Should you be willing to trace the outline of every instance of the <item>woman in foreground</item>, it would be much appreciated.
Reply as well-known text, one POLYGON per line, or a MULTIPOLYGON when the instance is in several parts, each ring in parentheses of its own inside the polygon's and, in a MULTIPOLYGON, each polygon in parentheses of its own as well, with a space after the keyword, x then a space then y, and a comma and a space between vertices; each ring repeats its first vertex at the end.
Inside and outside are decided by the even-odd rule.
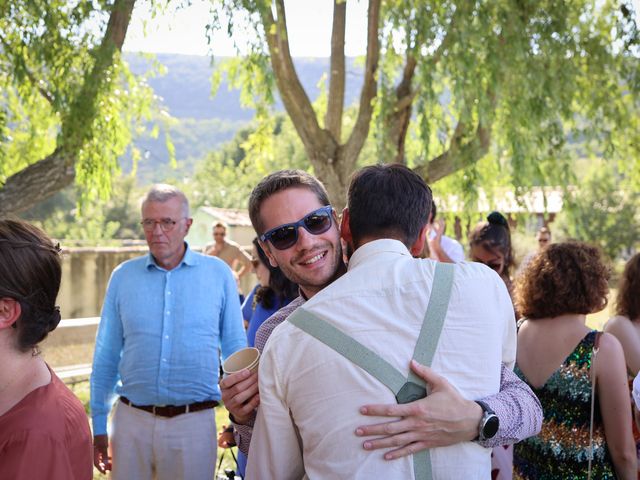
POLYGON ((47 479, 52 480, 84 480, 92 478, 92 452, 91 435, 86 414, 82 405, 53 372, 39 355, 38 345, 60 322, 60 313, 55 301, 60 286, 61 274, 59 250, 43 232, 25 222, 0 219, 0 477, 15 480, 47 479))

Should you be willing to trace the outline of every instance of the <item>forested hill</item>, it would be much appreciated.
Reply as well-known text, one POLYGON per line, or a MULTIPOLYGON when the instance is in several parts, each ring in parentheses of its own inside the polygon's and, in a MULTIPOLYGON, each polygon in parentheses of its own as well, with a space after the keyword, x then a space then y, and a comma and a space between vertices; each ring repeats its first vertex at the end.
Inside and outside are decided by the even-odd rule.
MULTIPOLYGON (((168 154, 163 136, 156 139, 144 136, 135 141, 136 145, 144 155, 138 166, 138 179, 143 183, 180 177, 191 172, 195 163, 209 151, 213 150, 232 138, 238 130, 249 123, 254 115, 253 110, 240 107, 240 91, 229 90, 227 82, 223 80, 215 96, 211 96, 211 78, 214 68, 209 57, 168 54, 157 54, 155 59, 166 67, 166 74, 150 78, 149 83, 173 117, 178 118, 178 123, 169 130, 175 146, 179 168, 177 172, 168 167, 168 154)), ((296 58, 295 65, 304 87, 313 101, 319 93, 318 83, 327 70, 328 58, 296 58)), ((362 78, 362 65, 355 59, 348 59, 348 68, 345 104, 350 105, 358 100, 362 78)), ((152 61, 147 57, 133 53, 126 53, 126 59, 134 73, 141 74, 149 69, 152 61)), ((130 160, 124 158, 121 163, 127 172, 130 168, 130 160)), ((223 62, 225 58, 216 58, 214 62, 223 62)), ((282 110, 282 105, 278 102, 275 109, 282 110)))

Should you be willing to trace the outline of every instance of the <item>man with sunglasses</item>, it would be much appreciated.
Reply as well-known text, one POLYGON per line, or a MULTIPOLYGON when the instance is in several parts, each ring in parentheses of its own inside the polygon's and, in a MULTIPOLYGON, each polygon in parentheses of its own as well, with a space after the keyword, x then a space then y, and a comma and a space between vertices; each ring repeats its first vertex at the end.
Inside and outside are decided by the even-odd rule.
POLYGON ((230 270, 222 260, 192 251, 184 240, 192 223, 187 199, 181 191, 169 185, 155 185, 147 194, 142 204, 142 225, 150 254, 124 262, 115 269, 108 285, 96 340, 91 381, 91 408, 94 436, 94 464, 102 474, 111 469, 113 479, 188 479, 213 478, 216 458, 216 431, 214 409, 221 397, 217 385, 219 348, 224 358, 246 345, 235 281, 230 270), (112 419, 111 439, 107 434, 107 419, 117 394, 119 398, 112 419))
MULTIPOLYGON (((279 266, 289 278, 300 285, 300 296, 265 322, 256 335, 256 346, 262 350, 273 330, 298 308, 345 272, 336 213, 328 207, 329 202, 327 192, 317 179, 305 172, 286 170, 273 173, 262 180, 252 193, 249 203, 249 211, 253 225, 272 264, 279 266)), ((485 412, 474 402, 466 400, 444 379, 425 367, 416 366, 416 370, 431 386, 432 394, 421 400, 401 406, 370 407, 365 414, 384 415, 405 418, 402 422, 393 421, 393 426, 364 427, 360 432, 364 435, 375 435, 384 438, 365 442, 370 449, 397 447, 386 458, 391 459, 406 455, 415 450, 453 444, 474 439, 478 434, 485 412)), ((479 441, 484 447, 512 443, 537 433, 540 428, 542 413, 539 402, 528 387, 503 365, 499 394, 486 396, 483 400, 500 418, 500 426, 494 438, 479 441)), ((222 398, 235 423, 237 441, 241 450, 248 452, 257 408, 260 402, 258 392, 257 375, 244 371, 227 377, 221 381, 222 398)))

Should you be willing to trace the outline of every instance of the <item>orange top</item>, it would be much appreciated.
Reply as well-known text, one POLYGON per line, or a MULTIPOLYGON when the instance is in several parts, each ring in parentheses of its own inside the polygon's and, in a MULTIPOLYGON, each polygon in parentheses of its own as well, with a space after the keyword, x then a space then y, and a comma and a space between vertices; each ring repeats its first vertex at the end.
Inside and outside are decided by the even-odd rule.
POLYGON ((10 410, 0 417, 0 478, 19 480, 36 479, 63 480, 86 480, 92 478, 93 464, 93 454, 91 434, 87 417, 82 404, 54 373, 50 369, 52 382, 31 392, 10 410))

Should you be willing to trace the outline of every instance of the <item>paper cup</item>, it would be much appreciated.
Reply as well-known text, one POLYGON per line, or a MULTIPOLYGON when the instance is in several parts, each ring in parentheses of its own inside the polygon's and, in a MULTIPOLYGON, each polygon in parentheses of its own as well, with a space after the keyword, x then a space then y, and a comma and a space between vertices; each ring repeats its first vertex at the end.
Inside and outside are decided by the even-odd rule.
POLYGON ((239 372, 244 369, 249 369, 252 373, 258 370, 260 351, 256 348, 248 347, 240 350, 228 357, 222 366, 223 372, 228 375, 239 372))

